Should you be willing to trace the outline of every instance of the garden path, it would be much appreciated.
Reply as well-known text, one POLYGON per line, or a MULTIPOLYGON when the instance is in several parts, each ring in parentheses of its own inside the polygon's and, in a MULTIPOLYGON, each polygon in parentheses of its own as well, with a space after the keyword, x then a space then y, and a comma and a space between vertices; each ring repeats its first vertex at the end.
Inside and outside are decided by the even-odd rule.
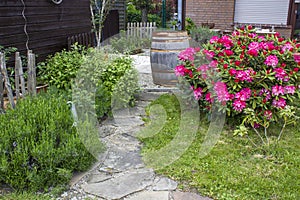
POLYGON ((144 108, 153 100, 159 97, 163 92, 167 92, 172 89, 154 85, 152 81, 149 53, 144 55, 134 56, 135 61, 135 65, 139 72, 140 84, 144 90, 140 96, 136 106, 134 108, 120 112, 114 114, 114 118, 105 121, 100 125, 99 130, 100 136, 102 140, 106 145, 107 149, 102 158, 92 169, 83 175, 76 177, 72 180, 72 185, 69 191, 63 193, 59 199, 69 199, 73 200, 90 198, 91 199, 109 200, 113 199, 130 200, 208 200, 211 198, 203 197, 195 193, 186 192, 182 192, 177 188, 178 183, 168 178, 155 174, 154 170, 146 167, 143 162, 140 154, 141 144, 136 138, 136 134, 144 125, 142 118, 145 114, 144 108))

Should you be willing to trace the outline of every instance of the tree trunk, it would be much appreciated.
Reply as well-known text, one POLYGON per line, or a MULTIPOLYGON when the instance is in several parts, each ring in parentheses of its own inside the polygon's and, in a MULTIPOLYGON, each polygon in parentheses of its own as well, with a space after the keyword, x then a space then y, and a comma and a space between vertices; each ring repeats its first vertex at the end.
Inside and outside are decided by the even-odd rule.
POLYGON ((147 22, 148 20, 148 8, 143 8, 142 11, 142 22, 147 22))

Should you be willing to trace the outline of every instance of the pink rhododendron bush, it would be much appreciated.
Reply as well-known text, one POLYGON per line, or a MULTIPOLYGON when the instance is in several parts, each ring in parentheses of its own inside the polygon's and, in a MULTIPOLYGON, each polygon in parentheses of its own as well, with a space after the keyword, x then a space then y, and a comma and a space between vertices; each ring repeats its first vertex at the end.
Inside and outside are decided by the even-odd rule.
POLYGON ((257 35, 250 25, 245 28, 242 28, 235 31, 230 35, 226 35, 219 37, 213 36, 207 44, 203 45, 203 49, 197 48, 189 48, 179 54, 180 65, 175 68, 176 75, 182 77, 189 82, 190 88, 193 92, 195 99, 199 101, 200 108, 211 113, 215 108, 220 112, 226 112, 227 116, 240 120, 240 124, 235 131, 235 134, 242 135, 247 135, 249 128, 253 128, 264 144, 269 144, 269 139, 267 130, 270 124, 274 122, 282 124, 282 128, 278 131, 277 138, 279 140, 283 132, 284 127, 288 124, 295 123, 296 118, 295 113, 296 108, 292 104, 299 96, 299 80, 300 56, 294 53, 300 51, 300 45, 294 41, 285 39, 278 34, 262 36, 257 35))

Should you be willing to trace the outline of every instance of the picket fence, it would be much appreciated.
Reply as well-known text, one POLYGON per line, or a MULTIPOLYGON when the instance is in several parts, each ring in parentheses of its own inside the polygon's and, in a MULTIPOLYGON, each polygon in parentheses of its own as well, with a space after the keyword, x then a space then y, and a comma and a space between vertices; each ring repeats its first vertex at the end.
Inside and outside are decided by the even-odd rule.
POLYGON ((15 52, 15 58, 14 75, 12 78, 9 74, 7 70, 6 61, 4 53, 0 52, 0 65, 1 69, 0 74, 0 111, 3 111, 5 107, 6 97, 9 102, 12 108, 15 108, 15 101, 27 94, 36 95, 36 72, 35 57, 35 53, 34 55, 30 49, 27 53, 27 66, 26 74, 23 70, 22 62, 21 57, 19 52, 15 52), (11 79, 14 79, 15 85, 15 91, 13 91, 11 83, 11 79))
POLYGON ((152 37, 152 33, 157 29, 156 22, 145 22, 147 23, 139 22, 129 22, 131 23, 127 23, 127 37, 133 37, 146 38, 150 38, 152 37))

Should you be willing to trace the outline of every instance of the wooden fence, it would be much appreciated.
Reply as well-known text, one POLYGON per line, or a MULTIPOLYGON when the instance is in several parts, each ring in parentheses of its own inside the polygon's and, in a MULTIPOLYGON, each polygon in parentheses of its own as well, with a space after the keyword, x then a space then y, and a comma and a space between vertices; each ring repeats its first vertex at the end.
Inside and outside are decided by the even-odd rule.
POLYGON ((5 56, 4 53, 0 52, 0 65, 1 69, 0 74, 0 111, 3 111, 5 107, 5 95, 8 100, 12 108, 15 108, 15 101, 27 94, 36 95, 36 75, 35 56, 30 49, 27 54, 27 69, 26 74, 23 70, 21 57, 19 52, 15 52, 15 56, 14 77, 10 76, 7 69, 5 56), (10 82, 13 80, 15 84, 15 90, 13 91, 12 83, 10 82), (26 82, 25 78, 26 76, 27 82, 26 82))
POLYGON ((88 47, 92 47, 96 46, 95 35, 95 33, 89 32, 85 33, 81 33, 76 35, 70 36, 67 38, 68 48, 70 50, 72 45, 76 43, 79 43, 77 44, 82 45, 88 47))
POLYGON ((134 23, 127 23, 127 36, 130 37, 150 38, 152 37, 152 33, 157 29, 156 24, 156 22, 150 22, 144 23, 140 22, 136 22, 134 23))

